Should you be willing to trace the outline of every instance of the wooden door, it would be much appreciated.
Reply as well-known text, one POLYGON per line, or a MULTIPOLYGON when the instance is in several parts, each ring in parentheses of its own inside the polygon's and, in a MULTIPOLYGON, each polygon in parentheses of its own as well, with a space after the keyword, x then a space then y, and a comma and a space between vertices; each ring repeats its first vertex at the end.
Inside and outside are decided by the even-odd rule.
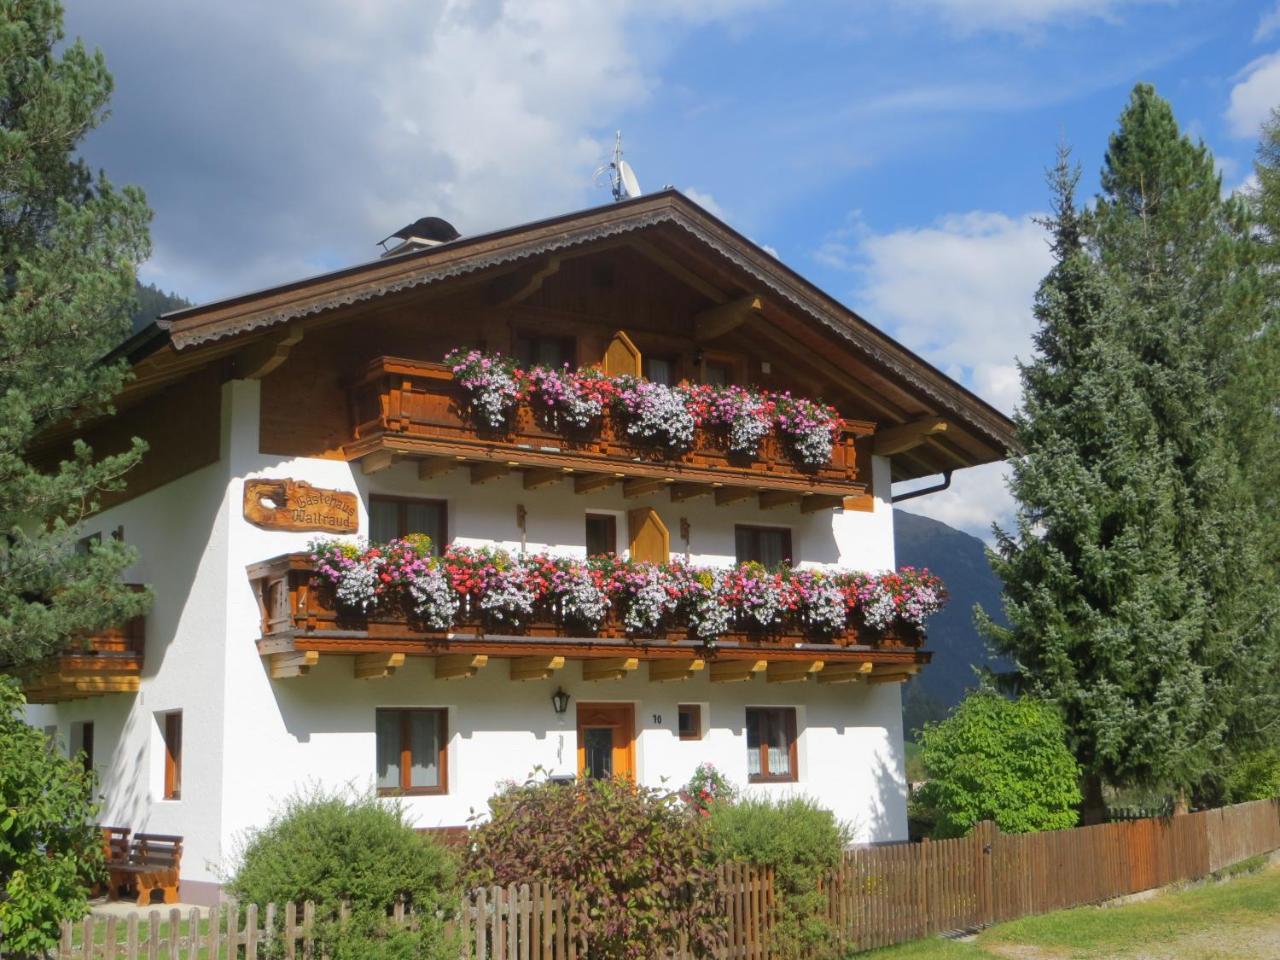
POLYGON ((643 561, 664 564, 670 560, 670 537, 668 529, 654 509, 646 507, 631 510, 628 514, 629 538, 629 553, 631 561, 643 561))
POLYGON ((579 776, 620 776, 635 778, 634 752, 634 707, 630 704, 607 703, 603 704, 579 703, 577 707, 578 769, 579 776))

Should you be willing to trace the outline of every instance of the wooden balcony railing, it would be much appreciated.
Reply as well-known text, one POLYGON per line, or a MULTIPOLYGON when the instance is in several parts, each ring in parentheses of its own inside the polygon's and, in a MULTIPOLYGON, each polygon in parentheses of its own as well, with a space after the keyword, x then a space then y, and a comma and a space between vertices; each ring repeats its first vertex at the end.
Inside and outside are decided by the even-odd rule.
POLYGON ((24 694, 30 703, 54 703, 112 693, 132 693, 139 689, 145 646, 145 616, 132 619, 122 626, 106 628, 72 640, 65 651, 20 669, 19 674, 24 694))
MULTIPOLYGON (((328 589, 312 584, 314 564, 307 553, 291 553, 249 566, 248 574, 260 606, 263 638, 342 634, 347 638, 374 641, 437 641, 447 639, 480 640, 496 635, 507 641, 514 636, 584 640, 627 640, 639 643, 674 643, 694 640, 686 624, 674 623, 657 635, 630 636, 612 613, 596 632, 568 623, 551 607, 538 612, 529 623, 517 629, 508 625, 488 626, 480 616, 462 610, 455 628, 448 631, 423 629, 402 613, 358 615, 336 609, 328 589)), ((834 637, 814 637, 795 629, 764 634, 745 631, 723 633, 716 644, 765 649, 804 647, 877 649, 884 650, 917 650, 923 641, 919 633, 904 627, 890 634, 852 629, 834 637)))
POLYGON ((859 447, 869 441, 875 425, 862 421, 846 421, 829 464, 815 470, 800 467, 775 435, 765 438, 757 457, 748 459, 730 455, 722 437, 713 430, 699 430, 690 451, 669 460, 661 451, 633 443, 610 412, 605 413, 597 430, 576 434, 550 429, 525 403, 518 406, 508 430, 492 430, 476 424, 466 412, 466 397, 444 364, 383 357, 374 361, 350 391, 355 438, 346 450, 354 458, 381 450, 439 460, 442 468, 468 461, 491 462, 513 468, 569 472, 584 480, 579 491, 596 488, 588 477, 632 477, 707 489, 726 487, 778 492, 805 498, 819 497, 813 508, 837 506, 840 498, 862 494, 869 490, 869 455, 865 448, 860 459, 859 447))

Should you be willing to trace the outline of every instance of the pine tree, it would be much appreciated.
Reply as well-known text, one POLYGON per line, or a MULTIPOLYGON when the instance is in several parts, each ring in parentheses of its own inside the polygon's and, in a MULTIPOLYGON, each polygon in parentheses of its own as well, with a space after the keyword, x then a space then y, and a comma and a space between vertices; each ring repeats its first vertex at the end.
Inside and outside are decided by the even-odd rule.
POLYGON ((1074 199, 1078 176, 1063 150, 1050 178, 1055 200, 1051 228, 1055 264, 1036 295, 1035 357, 1021 367, 1025 400, 1015 419, 1023 453, 1013 460, 1010 484, 1018 505, 1014 533, 997 530, 992 565, 1005 584, 1006 629, 979 615, 984 631, 999 650, 1012 656, 1031 690, 1058 705, 1066 722, 1071 746, 1086 775, 1086 817, 1098 814, 1102 783, 1193 782, 1209 764, 1222 741, 1223 723, 1209 708, 1209 677, 1194 656, 1207 617, 1205 591, 1185 562, 1178 543, 1179 512, 1188 497, 1175 458, 1143 389, 1143 360, 1127 340, 1130 304, 1117 292, 1097 258, 1087 248, 1086 225, 1074 199))
POLYGON ((1223 719, 1225 752, 1196 780, 1189 771, 1174 784, 1213 794, 1232 755, 1251 750, 1272 738, 1280 721, 1280 684, 1275 680, 1280 646, 1280 605, 1276 590, 1277 533, 1276 408, 1280 388, 1275 329, 1266 321, 1263 272, 1258 269, 1259 249, 1247 204, 1240 197, 1225 197, 1211 152, 1180 133, 1170 105, 1148 85, 1137 86, 1109 144, 1092 232, 1097 253, 1110 279, 1130 304, 1128 336, 1143 362, 1141 384, 1177 464, 1187 498, 1179 512, 1178 546, 1206 595, 1206 622, 1194 656, 1206 672, 1211 709, 1223 719))
POLYGON ((54 0, 33 0, 0 6, 0 322, 0 662, 13 666, 49 653, 81 631, 95 629, 143 612, 147 598, 122 587, 121 573, 134 559, 133 550, 110 539, 85 551, 74 550, 80 524, 96 507, 100 492, 116 488, 144 451, 137 439, 129 449, 98 457, 83 443, 53 462, 34 444, 52 426, 106 412, 127 376, 123 365, 99 361, 129 334, 137 264, 147 257, 149 211, 139 190, 117 190, 75 155, 80 140, 104 118, 112 82, 101 53, 89 53, 79 41, 63 46, 62 7, 54 0))

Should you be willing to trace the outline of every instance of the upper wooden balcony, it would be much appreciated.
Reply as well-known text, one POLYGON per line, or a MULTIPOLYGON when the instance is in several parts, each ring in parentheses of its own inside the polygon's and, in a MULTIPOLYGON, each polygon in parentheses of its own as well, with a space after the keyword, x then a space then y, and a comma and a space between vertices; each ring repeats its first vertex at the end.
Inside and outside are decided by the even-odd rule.
POLYGON ((106 628, 76 639, 61 653, 38 661, 19 670, 23 692, 30 703, 56 703, 113 693, 131 693, 139 691, 145 644, 145 617, 139 616, 116 628, 106 628))
POLYGON ((755 459, 731 456, 715 431, 699 429, 691 450, 673 459, 664 459, 661 452, 634 444, 607 410, 598 429, 582 435, 548 429, 525 403, 518 407, 508 431, 485 429, 466 415, 466 397, 445 364, 384 357, 374 361, 350 389, 355 439, 344 448, 350 457, 361 460, 366 473, 381 469, 400 457, 417 458, 423 479, 466 465, 476 483, 519 470, 528 489, 572 479, 574 492, 585 493, 620 483, 626 497, 668 490, 673 501, 711 494, 719 505, 757 496, 763 508, 798 504, 804 513, 841 506, 845 497, 865 497, 870 488, 870 444, 874 423, 846 420, 828 465, 811 471, 798 466, 775 436, 766 437, 755 459))

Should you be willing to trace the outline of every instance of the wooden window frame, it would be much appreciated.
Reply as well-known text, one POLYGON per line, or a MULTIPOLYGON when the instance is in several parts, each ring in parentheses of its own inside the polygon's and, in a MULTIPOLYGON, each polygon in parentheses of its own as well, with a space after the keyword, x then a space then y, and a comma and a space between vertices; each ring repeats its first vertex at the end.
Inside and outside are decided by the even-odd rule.
MULTIPOLYGON (((618 518, 616 514, 593 511, 586 511, 584 521, 584 528, 591 520, 599 520, 606 521, 608 526, 608 537, 612 542, 612 548, 607 555, 618 556, 618 518)), ((592 555, 584 543, 584 548, 588 557, 592 555)), ((584 541, 585 539, 585 528, 584 530, 584 541)))
POLYGON ((409 505, 430 505, 435 507, 439 513, 441 535, 440 542, 433 541, 433 550, 438 557, 449 543, 448 508, 448 500, 440 498, 430 498, 377 494, 369 494, 370 532, 372 534, 372 512, 374 503, 392 503, 397 505, 397 537, 407 536, 407 511, 409 505))
POLYGON ((703 737, 702 722, 702 704, 693 704, 683 703, 678 705, 677 710, 678 721, 677 725, 678 739, 684 742, 702 741, 703 737), (680 718, 687 713, 691 714, 694 733, 688 736, 680 730, 680 718))
POLYGON ((86 772, 92 772, 94 764, 94 746, 95 730, 93 721, 75 721, 72 726, 73 732, 78 724, 80 736, 80 748, 78 752, 83 754, 83 765, 86 772))
POLYGON ((753 722, 758 725, 756 731, 758 743, 760 773, 748 775, 748 783, 793 783, 799 780, 797 743, 798 743, 796 707, 746 707, 746 727, 748 734, 753 722), (763 720, 766 715, 781 715, 783 723, 783 729, 787 737, 789 772, 785 775, 771 775, 768 769, 768 746, 767 739, 764 735, 763 720))
POLYGON ((665 361, 670 364, 672 375, 672 380, 669 386, 676 386, 684 379, 680 354, 675 352, 668 353, 658 350, 641 352, 641 372, 643 379, 652 381, 649 372, 649 364, 651 360, 665 361))
MULTIPOLYGON (((416 707, 410 708, 392 707, 376 708, 376 713, 395 713, 400 715, 399 738, 399 748, 400 787, 377 787, 378 796, 418 796, 447 795, 448 788, 448 709, 439 707, 416 707), (438 782, 436 786, 412 786, 412 750, 411 719, 413 714, 431 713, 437 717, 437 756, 438 782)), ((375 741, 377 724, 375 715, 375 741)))
POLYGON ((512 355, 520 365, 527 367, 538 364, 536 360, 525 361, 520 355, 519 341, 523 339, 531 341, 546 340, 560 341, 562 347, 567 347, 569 369, 576 369, 580 365, 580 339, 576 333, 549 333, 518 327, 512 332, 512 355))
POLYGON ((163 799, 174 801, 182 800, 182 749, 183 715, 181 709, 162 713, 163 721, 162 725, 164 752, 164 766, 163 799))
POLYGON ((712 365, 726 368, 727 385, 744 384, 747 379, 746 372, 746 364, 743 358, 733 354, 720 352, 712 350, 701 350, 701 356, 697 358, 697 374, 699 382, 704 384, 708 383, 707 376, 707 368, 712 365))
POLYGON ((794 564, 793 539, 792 528, 788 526, 774 526, 754 524, 734 524, 735 544, 735 561, 739 563, 747 562, 737 556, 737 544, 739 531, 749 531, 757 534, 762 532, 777 533, 783 533, 783 562, 789 565, 794 564))

